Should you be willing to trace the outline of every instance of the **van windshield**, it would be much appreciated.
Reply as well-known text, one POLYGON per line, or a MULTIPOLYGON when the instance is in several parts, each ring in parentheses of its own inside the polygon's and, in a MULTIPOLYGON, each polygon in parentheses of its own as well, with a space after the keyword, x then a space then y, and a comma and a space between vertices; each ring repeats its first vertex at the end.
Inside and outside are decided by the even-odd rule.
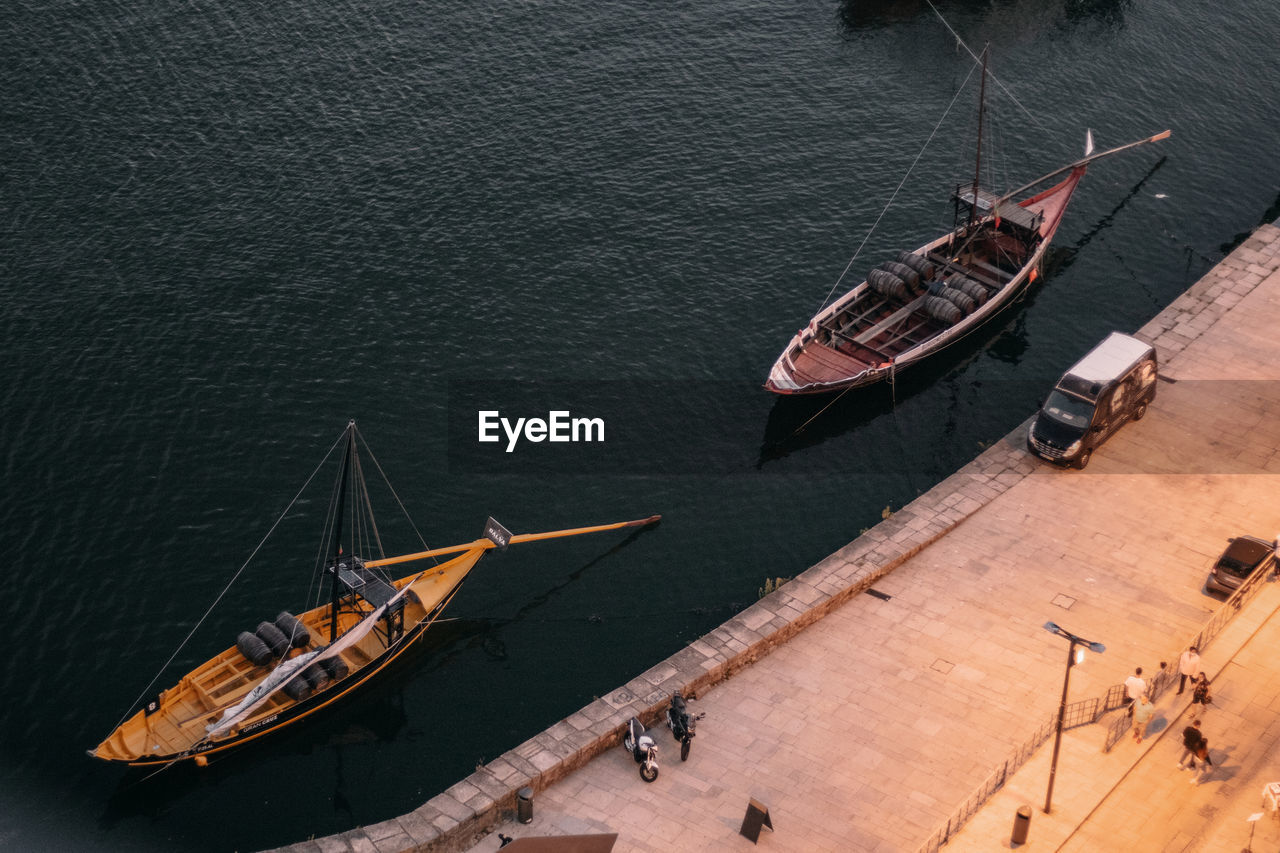
POLYGON ((1085 430, 1091 422, 1094 410, 1093 405, 1067 395, 1055 389, 1049 396, 1043 408, 1044 413, 1061 422, 1085 430))

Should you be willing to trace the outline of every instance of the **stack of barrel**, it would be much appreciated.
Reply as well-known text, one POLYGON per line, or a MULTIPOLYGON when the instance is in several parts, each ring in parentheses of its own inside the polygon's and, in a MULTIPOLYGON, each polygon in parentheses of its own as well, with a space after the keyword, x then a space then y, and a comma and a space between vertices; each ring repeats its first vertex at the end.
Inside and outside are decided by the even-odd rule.
MULTIPOLYGON (((266 666, 275 661, 285 659, 292 650, 306 648, 310 643, 310 634, 302 623, 291 613, 284 611, 277 616, 274 622, 262 621, 254 632, 242 631, 237 638, 237 649, 255 666, 266 666)), ((286 695, 295 700, 301 700, 329 682, 340 680, 348 675, 349 669, 339 656, 335 656, 311 664, 281 688, 286 695)))
POLYGON ((906 305, 922 294, 921 308, 928 316, 950 325, 957 323, 987 300, 989 294, 980 284, 958 273, 954 273, 945 281, 937 275, 935 265, 915 252, 903 251, 898 254, 896 261, 885 261, 868 273, 867 283, 878 294, 906 305))

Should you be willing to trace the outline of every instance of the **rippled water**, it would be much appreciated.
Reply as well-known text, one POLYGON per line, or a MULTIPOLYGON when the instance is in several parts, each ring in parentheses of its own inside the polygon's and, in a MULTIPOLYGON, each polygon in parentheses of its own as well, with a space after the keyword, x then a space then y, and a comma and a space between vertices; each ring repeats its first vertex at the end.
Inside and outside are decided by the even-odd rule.
MULTIPOLYGON (((1058 235, 1045 284, 951 360, 885 394, 846 398, 797 434, 815 408, 772 399, 757 387, 788 337, 823 301, 973 68, 926 3, 695 4, 659 10, 624 4, 194 3, 169 5, 71 1, 1 9, 3 248, 3 530, 11 578, 0 621, 11 652, 0 679, 0 845, 16 849, 254 849, 373 823, 408 809, 699 635, 754 599, 765 578, 797 574, 927 487, 1027 416, 1041 386, 1110 329, 1135 329, 1189 285, 1241 235, 1278 214, 1275 11, 1259 3, 941 2, 938 7, 969 45, 991 44, 996 77, 989 163, 1007 186, 1075 158, 1089 126, 1103 148, 1172 127, 1171 141, 1092 167, 1058 235), (654 532, 530 545, 486 560, 450 609, 451 621, 394 678, 303 729, 199 773, 178 767, 152 780, 86 759, 174 651, 353 416, 432 545, 471 540, 490 513, 518 532, 664 514, 654 532), (596 457, 577 447, 505 470, 473 455, 466 425, 487 396, 550 408, 594 401, 604 379, 616 440, 596 457)), ((946 228, 948 187, 970 174, 976 90, 971 79, 849 273, 946 228)), ((266 615, 303 601, 318 506, 307 505, 198 630, 161 680, 166 685, 266 615)))

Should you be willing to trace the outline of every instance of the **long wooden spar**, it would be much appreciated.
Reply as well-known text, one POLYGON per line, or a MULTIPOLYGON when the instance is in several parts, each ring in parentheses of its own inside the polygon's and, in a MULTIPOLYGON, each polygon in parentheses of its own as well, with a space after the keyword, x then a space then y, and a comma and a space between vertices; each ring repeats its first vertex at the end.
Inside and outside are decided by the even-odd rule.
MULTIPOLYGON (((661 520, 660 514, 643 519, 595 526, 538 533, 513 535, 508 544, 519 544, 527 542, 566 537, 633 527, 641 527, 656 523, 661 520)), ((487 538, 480 538, 469 543, 407 554, 399 556, 365 561, 364 566, 369 567, 386 566, 454 553, 476 550, 486 550, 497 547, 497 543, 487 538)))
POLYGON ((1101 152, 1090 154, 1072 163, 1055 170, 1003 195, 997 200, 997 204, 1007 201, 1017 195, 1065 172, 1082 166, 1086 166, 1096 160, 1107 157, 1137 147, 1166 139, 1171 136, 1171 130, 1166 130, 1150 137, 1142 139, 1101 152))

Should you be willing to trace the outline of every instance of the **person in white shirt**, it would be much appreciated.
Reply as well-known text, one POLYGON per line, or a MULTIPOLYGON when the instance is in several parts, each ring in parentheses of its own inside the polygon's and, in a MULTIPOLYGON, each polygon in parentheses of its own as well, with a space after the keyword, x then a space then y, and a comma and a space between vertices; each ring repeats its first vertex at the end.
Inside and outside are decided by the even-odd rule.
POLYGON ((1128 677, 1124 682, 1126 693, 1130 701, 1128 710, 1128 714, 1132 715, 1134 705, 1139 697, 1147 692, 1146 682, 1141 678, 1142 672, 1142 667, 1136 667, 1134 675, 1128 677))
POLYGON ((1189 676, 1194 683, 1201 670, 1201 664, 1197 647, 1191 646, 1180 655, 1179 662, 1179 670, 1180 676, 1179 687, 1176 695, 1181 695, 1184 691, 1186 682, 1189 676))

